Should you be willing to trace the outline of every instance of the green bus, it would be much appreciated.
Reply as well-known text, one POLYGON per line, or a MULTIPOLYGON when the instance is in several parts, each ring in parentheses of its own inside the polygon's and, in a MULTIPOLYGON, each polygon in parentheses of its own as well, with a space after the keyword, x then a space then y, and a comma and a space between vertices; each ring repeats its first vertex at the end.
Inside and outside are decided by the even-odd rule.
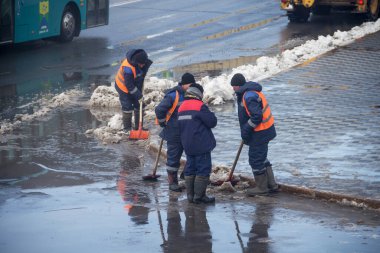
POLYGON ((109 16, 109 0, 1 0, 0 11, 0 44, 18 43, 46 38, 50 38, 54 37, 63 42, 70 42, 75 36, 79 36, 81 30, 89 28, 108 24, 109 16))

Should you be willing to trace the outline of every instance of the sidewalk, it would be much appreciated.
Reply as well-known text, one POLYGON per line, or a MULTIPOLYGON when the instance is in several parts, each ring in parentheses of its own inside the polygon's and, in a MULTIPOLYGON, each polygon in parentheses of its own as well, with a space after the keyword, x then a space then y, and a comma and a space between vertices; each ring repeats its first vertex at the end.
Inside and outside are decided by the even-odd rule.
MULTIPOLYGON (((263 91, 269 101, 275 120, 277 135, 276 139, 270 143, 268 157, 272 163, 277 180, 283 184, 363 198, 380 201, 380 84, 380 71, 379 67, 380 59, 380 33, 378 32, 347 46, 343 47, 269 79, 262 81, 263 91)), ((218 125, 213 131, 217 141, 217 146, 212 153, 213 165, 232 166, 240 141, 239 125, 235 106, 232 102, 216 107, 212 107, 218 118, 218 125)), ((244 146, 234 174, 253 176, 247 160, 248 146, 244 146)))
MULTIPOLYGON (((268 158, 272 162, 276 177, 281 183, 307 187, 325 191, 380 200, 380 91, 379 87, 380 83, 380 33, 378 32, 354 43, 325 55, 308 63, 260 82, 271 106, 275 121, 278 137, 270 143, 268 158)), ((217 141, 217 146, 212 155, 214 164, 222 164, 231 166, 240 142, 239 126, 235 109, 232 104, 227 104, 221 108, 217 108, 218 125, 214 131, 217 141)), ((252 175, 247 157, 248 147, 244 146, 235 173, 252 175)))

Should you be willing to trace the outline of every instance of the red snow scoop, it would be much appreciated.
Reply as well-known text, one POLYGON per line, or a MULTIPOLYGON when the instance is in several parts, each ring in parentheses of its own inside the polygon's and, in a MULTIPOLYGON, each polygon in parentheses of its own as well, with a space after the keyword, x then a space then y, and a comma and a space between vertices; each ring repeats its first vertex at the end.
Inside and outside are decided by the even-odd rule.
POLYGON ((157 156, 153 170, 152 174, 147 175, 142 177, 144 179, 142 180, 151 181, 156 181, 158 177, 162 176, 161 175, 157 175, 156 173, 160 156, 163 144, 164 139, 161 139, 161 140, 157 156))
POLYGON ((140 104, 139 119, 139 123, 138 130, 131 130, 130 132, 129 139, 135 139, 133 140, 144 139, 148 139, 150 134, 149 131, 145 130, 143 130, 142 121, 142 108, 143 102, 141 99, 140 104))
POLYGON ((225 182, 230 182, 233 186, 237 184, 240 181, 237 179, 233 178, 233 174, 237 164, 237 162, 240 156, 240 154, 242 150, 244 144, 243 140, 242 140, 240 145, 236 156, 232 167, 229 175, 228 179, 224 181, 222 180, 217 181, 212 183, 212 185, 220 186, 221 185, 225 182))

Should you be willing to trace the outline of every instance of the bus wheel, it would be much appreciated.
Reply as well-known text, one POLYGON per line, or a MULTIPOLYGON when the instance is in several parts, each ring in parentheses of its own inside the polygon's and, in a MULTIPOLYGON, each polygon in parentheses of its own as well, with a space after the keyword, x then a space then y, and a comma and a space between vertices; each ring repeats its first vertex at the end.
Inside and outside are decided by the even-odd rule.
POLYGON ((377 20, 379 13, 379 0, 372 0, 369 2, 368 9, 368 15, 367 13, 368 18, 370 21, 374 21, 377 20))
POLYGON ((73 11, 72 11, 70 7, 66 7, 63 13, 61 21, 61 26, 59 40, 62 42, 68 42, 72 41, 75 34, 77 22, 73 11))

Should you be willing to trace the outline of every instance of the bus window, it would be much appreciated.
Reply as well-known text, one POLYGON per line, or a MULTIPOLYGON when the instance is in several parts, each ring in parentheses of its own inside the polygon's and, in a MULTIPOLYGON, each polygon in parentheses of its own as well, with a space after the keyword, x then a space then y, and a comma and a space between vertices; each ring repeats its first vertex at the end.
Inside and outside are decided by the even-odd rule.
POLYGON ((12 40, 12 29, 13 31, 12 24, 12 17, 13 11, 12 4, 12 0, 1 0, 0 11, 0 43, 11 42, 12 40))
POLYGON ((108 20, 109 0, 88 0, 87 3, 87 26, 88 28, 102 25, 106 25, 108 24, 108 20))

